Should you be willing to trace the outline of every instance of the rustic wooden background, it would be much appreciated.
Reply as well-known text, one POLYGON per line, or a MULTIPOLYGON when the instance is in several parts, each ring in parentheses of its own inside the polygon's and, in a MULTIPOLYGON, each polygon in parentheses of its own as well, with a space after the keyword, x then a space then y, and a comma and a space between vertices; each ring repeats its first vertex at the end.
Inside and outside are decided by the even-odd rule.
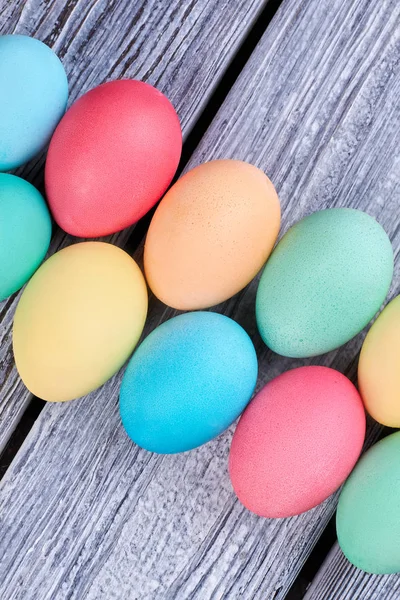
MULTIPOLYGON (((140 0, 27 0, 0 0, 0 32, 28 33, 53 46, 67 69, 72 100, 94 85, 113 78, 136 77, 154 84, 172 100, 182 120, 185 143, 182 170, 211 159, 226 157, 246 160, 262 168, 272 179, 282 200, 282 234, 294 221, 315 210, 332 206, 350 206, 367 211, 383 225, 392 241, 397 259, 390 298, 400 292, 400 170, 400 3, 396 0, 291 0, 270 3, 260 0, 140 0)), ((332 524, 337 494, 312 511, 292 519, 266 520, 251 514, 238 503, 231 489, 227 472, 227 456, 233 428, 212 442, 192 452, 173 456, 155 456, 133 445, 122 430, 116 410, 121 373, 87 398, 63 405, 43 404, 31 397, 17 377, 11 353, 11 323, 18 295, 0 304, 0 444, 4 450, 2 462, 5 473, 0 484, 0 599, 65 599, 122 600, 149 599, 291 599, 323 600, 400 598, 399 576, 369 576, 349 565, 335 544, 325 558, 325 551, 334 543, 332 524)), ((322 364, 336 368, 355 380, 358 354, 365 332, 337 351, 309 360, 284 359, 268 351, 257 334, 254 315, 255 280, 245 290, 216 309, 238 320, 253 337, 260 363, 258 387, 285 369, 304 364, 322 364)), ((111 238, 141 262, 146 221, 111 238)), ((145 335, 175 312, 151 297, 145 335)), ((43 156, 19 172, 41 187, 43 156)), ((50 252, 77 241, 56 229, 50 252)), ((382 434, 381 428, 370 421, 367 445, 382 434)))

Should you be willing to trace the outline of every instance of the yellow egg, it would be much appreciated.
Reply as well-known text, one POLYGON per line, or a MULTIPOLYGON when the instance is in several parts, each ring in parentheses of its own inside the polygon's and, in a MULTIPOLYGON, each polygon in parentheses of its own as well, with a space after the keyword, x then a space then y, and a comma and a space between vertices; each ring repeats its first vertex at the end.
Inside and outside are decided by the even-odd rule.
POLYGON ((280 208, 278 196, 272 183, 261 170, 245 162, 234 160, 216 160, 201 165, 188 172, 167 192, 156 211, 150 225, 146 241, 144 257, 146 277, 150 287, 156 296, 165 303, 177 309, 188 310, 207 308, 228 299, 246 286, 254 277, 266 261, 276 241, 280 224, 280 208))
POLYGON ((359 387, 366 409, 373 418, 384 425, 396 428, 400 427, 400 296, 398 296, 388 304, 379 316, 367 334, 361 351, 358 370, 358 379, 359 387))
POLYGON ((124 251, 110 244, 99 242, 83 242, 68 247, 56 253, 43 264, 29 282, 20 299, 15 316, 13 334, 13 342, 16 365, 23 382, 34 395, 49 401, 67 401, 87 394, 106 382, 128 359, 139 339, 143 329, 147 312, 147 291, 143 275, 134 260, 124 251))

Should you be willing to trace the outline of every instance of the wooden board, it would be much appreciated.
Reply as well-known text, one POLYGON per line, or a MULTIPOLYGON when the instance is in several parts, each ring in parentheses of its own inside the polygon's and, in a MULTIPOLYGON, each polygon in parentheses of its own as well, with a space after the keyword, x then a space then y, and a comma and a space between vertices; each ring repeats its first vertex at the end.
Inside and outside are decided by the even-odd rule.
POLYGON ((304 598, 304 600, 396 600, 400 599, 400 576, 396 574, 392 575, 371 575, 363 572, 350 564, 344 556, 337 543, 335 544, 304 598))
MULTIPOLYGON (((184 455, 158 456, 142 451, 127 440, 117 417, 119 374, 101 389, 79 402, 46 406, 2 482, 0 493, 1 543, 4 553, 0 558, 0 596, 7 599, 22 598, 25 590, 30 599, 105 599, 180 598, 201 599, 215 598, 282 599, 334 511, 336 496, 300 517, 283 520, 259 519, 240 506, 231 489, 226 468, 231 430, 206 446, 184 455)), ((276 184, 283 205, 283 230, 308 212, 331 206, 351 206, 364 209, 378 219, 390 234, 398 259, 400 232, 397 224, 400 199, 398 130, 400 125, 399 88, 400 53, 398 40, 400 7, 396 1, 339 0, 323 3, 318 0, 285 0, 191 161, 190 166, 212 158, 231 157, 247 160, 263 168, 276 184)), ((304 364, 322 364, 335 367, 354 378, 362 334, 337 351, 313 360, 284 359, 267 350, 256 333, 254 314, 256 282, 218 309, 238 320, 253 337, 260 363, 259 387, 283 370, 304 364)), ((174 313, 152 299, 146 333, 174 313)), ((399 289, 400 275, 398 262, 391 294, 399 289)))
MULTIPOLYGON (((175 106, 180 117, 185 139, 205 104, 244 38, 267 0, 250 0, 244 3, 239 0, 200 0, 169 2, 150 0, 107 2, 103 0, 57 0, 49 4, 40 0, 16 1, 0 0, 0 34, 15 33, 32 35, 46 42, 58 53, 67 71, 70 89, 69 103, 93 86, 107 80, 125 77, 142 79, 154 85, 168 96, 175 106)), ((31 397, 20 381, 14 365, 11 344, 12 319, 20 293, 0 303, 0 452, 13 432, 31 397)), ((41 187, 43 155, 16 172, 41 187)), ((56 229, 49 253, 76 240, 56 229)), ((122 247, 132 232, 132 228, 109 238, 122 247)))

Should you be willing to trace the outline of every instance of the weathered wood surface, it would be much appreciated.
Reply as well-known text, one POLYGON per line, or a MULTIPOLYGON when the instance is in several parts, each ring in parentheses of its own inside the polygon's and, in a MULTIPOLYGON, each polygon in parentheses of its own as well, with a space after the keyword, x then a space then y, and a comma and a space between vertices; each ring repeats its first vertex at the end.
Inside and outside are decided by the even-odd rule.
MULTIPOLYGON (((7 599, 172 599, 244 598, 270 600, 282 599, 335 509, 336 496, 304 515, 286 520, 259 519, 240 506, 231 489, 226 469, 231 430, 206 446, 182 455, 160 457, 143 451, 128 441, 119 422, 117 406, 120 373, 101 390, 78 402, 46 406, 3 480, 0 491, 1 530, 0 597, 7 599)), ((283 205, 283 230, 310 211, 331 206, 360 207, 376 217, 389 233, 396 251, 396 273, 391 295, 400 289, 398 211, 400 203, 398 130, 400 125, 399 84, 400 59, 399 36, 400 7, 397 0, 332 0, 328 4, 317 0, 285 0, 193 157, 190 166, 211 158, 232 157, 247 160, 265 169, 276 185, 283 205)), ((253 337, 260 363, 259 387, 283 370, 304 364, 331 365, 354 378, 363 333, 336 352, 311 360, 282 359, 265 348, 256 332, 254 313, 256 282, 218 309, 238 320, 253 337)), ((152 299, 146 333, 175 313, 152 299)))
MULTIPOLYGON (((111 2, 104 0, 74 0, 70 2, 60 0, 50 3, 39 0, 0 0, 0 34, 15 33, 32 35, 47 43, 58 53, 67 71, 70 89, 70 103, 90 88, 107 80, 125 77, 142 79, 154 85, 168 96, 176 108, 181 120, 184 138, 188 133, 249 29, 267 0, 250 0, 244 3, 239 0, 201 0, 165 2, 154 0, 120 0, 111 2)), ((11 344, 12 319, 20 293, 0 304, 0 452, 15 428, 31 397, 20 381, 14 365, 11 344)), ((42 177, 43 155, 16 173, 39 185, 42 177)), ((53 238, 50 253, 77 240, 57 230, 53 238)), ((107 238, 122 247, 134 228, 107 238)))
POLYGON ((398 600, 400 596, 400 576, 396 574, 392 575, 371 575, 363 572, 350 564, 344 556, 337 543, 335 544, 305 596, 303 600, 398 600))

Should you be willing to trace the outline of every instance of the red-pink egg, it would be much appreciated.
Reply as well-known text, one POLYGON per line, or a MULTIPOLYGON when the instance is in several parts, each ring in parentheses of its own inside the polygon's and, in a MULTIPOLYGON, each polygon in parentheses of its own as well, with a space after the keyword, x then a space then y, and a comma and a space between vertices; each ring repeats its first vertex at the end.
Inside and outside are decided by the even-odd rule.
POLYGON ((58 225, 71 235, 91 238, 115 233, 135 223, 152 208, 165 192, 175 174, 180 158, 182 146, 182 137, 179 119, 170 101, 160 92, 149 84, 140 81, 123 79, 104 83, 81 96, 69 109, 59 123, 51 140, 46 160, 45 181, 47 198, 52 214, 58 225))
POLYGON ((264 517, 288 517, 302 513, 321 503, 343 483, 353 468, 360 454, 365 436, 365 414, 360 396, 351 381, 336 370, 319 366, 309 366, 291 370, 270 381, 254 398, 243 413, 233 437, 230 453, 229 468, 233 488, 242 504, 254 513, 264 517))

